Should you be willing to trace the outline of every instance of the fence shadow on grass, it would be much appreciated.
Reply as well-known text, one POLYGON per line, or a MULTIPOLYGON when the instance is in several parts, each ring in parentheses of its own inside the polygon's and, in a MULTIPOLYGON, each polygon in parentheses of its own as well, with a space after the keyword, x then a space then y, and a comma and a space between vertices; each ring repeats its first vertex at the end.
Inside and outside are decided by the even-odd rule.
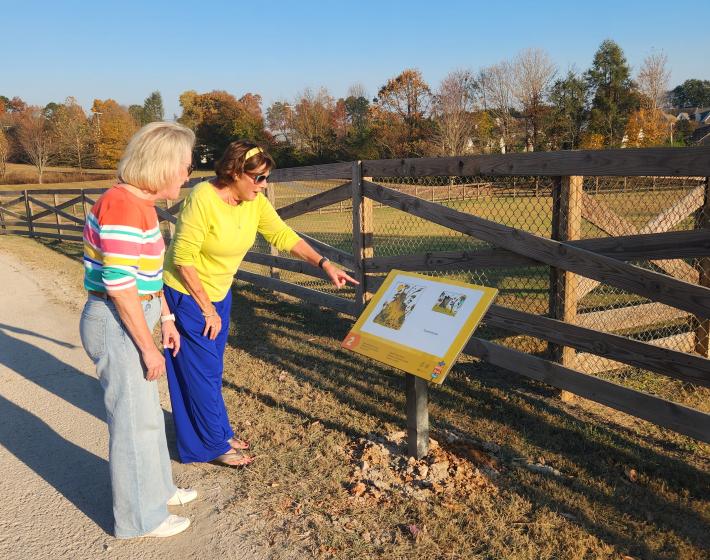
MULTIPOLYGON (((508 458, 528 455, 532 449, 563 456, 573 477, 553 478, 519 471, 512 465, 501 475, 509 489, 531 500, 537 506, 571 514, 584 529, 602 539, 647 558, 656 557, 653 549, 635 535, 633 526, 651 524, 700 548, 707 546, 706 519, 683 504, 693 499, 706 500, 706 488, 710 487, 710 476, 693 465, 645 445, 645 435, 611 422, 601 425, 597 421, 590 432, 590 415, 580 408, 574 411, 554 401, 557 391, 539 383, 476 363, 460 364, 442 388, 432 390, 432 404, 443 410, 451 409, 465 413, 470 422, 466 426, 456 425, 446 418, 431 418, 434 429, 454 429, 481 441, 489 438, 491 423, 521 435, 519 443, 509 443, 502 453, 508 458), (647 484, 626 482, 623 477, 624 466, 632 466, 649 479, 660 479, 669 496, 658 495, 647 484), (608 520, 604 515, 590 515, 596 506, 617 518, 608 520), (512 394, 515 398, 497 399, 500 393, 512 394), (490 429, 481 430, 481 424, 486 424, 490 429), (629 527, 619 528, 620 522, 629 527)), ((272 294, 250 287, 236 297, 233 317, 237 324, 237 336, 230 338, 229 343, 288 372, 307 387, 331 392, 339 403, 357 412, 404 428, 404 385, 402 377, 389 368, 340 349, 337 342, 346 335, 351 323, 338 318, 334 312, 321 310, 311 306, 273 300, 272 294), (332 340, 332 345, 317 340, 285 349, 277 342, 295 337, 299 340, 322 337, 332 340)), ((292 414, 322 423, 327 427, 357 438, 364 435, 351 417, 331 416, 321 410, 316 414, 305 405, 296 405, 261 393, 257 390, 228 382, 227 386, 256 397, 265 405, 282 408, 292 414)), ((663 448, 661 439, 651 442, 663 448)))

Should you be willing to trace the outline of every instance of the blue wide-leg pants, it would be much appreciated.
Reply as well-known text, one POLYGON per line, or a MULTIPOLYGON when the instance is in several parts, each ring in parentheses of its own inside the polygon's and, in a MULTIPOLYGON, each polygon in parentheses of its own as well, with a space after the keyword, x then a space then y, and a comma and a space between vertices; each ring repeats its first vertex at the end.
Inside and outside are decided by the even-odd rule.
POLYGON ((222 320, 222 328, 214 341, 203 335, 205 320, 197 303, 191 296, 165 286, 164 292, 169 308, 176 317, 176 325, 181 337, 181 345, 177 356, 173 357, 169 348, 165 352, 168 381, 179 456, 183 463, 210 461, 230 450, 229 439, 235 435, 230 425, 222 393, 223 357, 228 335, 231 303, 231 290, 222 301, 213 303, 222 320))

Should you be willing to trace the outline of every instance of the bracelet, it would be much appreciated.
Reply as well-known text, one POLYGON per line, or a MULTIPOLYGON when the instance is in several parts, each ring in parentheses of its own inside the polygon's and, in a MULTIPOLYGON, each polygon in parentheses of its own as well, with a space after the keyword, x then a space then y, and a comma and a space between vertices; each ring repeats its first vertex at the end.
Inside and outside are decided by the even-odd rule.
POLYGON ((167 321, 171 321, 175 322, 176 319, 174 314, 169 314, 160 317, 161 324, 167 322, 167 321))
POLYGON ((325 256, 321 258, 318 263, 318 267, 322 269, 325 264, 326 263, 331 261, 325 256))

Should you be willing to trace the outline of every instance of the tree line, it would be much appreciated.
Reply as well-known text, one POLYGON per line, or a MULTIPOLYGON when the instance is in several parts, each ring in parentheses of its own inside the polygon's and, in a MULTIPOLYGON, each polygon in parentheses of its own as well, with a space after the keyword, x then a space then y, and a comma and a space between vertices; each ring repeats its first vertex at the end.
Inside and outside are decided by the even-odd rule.
MULTIPOLYGON (((697 124, 690 120, 676 120, 669 108, 710 106, 710 80, 689 79, 669 91, 670 73, 664 53, 648 55, 634 77, 620 45, 607 39, 598 47, 590 67, 582 72, 572 69, 562 72, 543 49, 525 49, 512 59, 476 70, 458 69, 451 72, 433 89, 417 69, 406 69, 385 82, 371 98, 362 85, 352 85, 345 97, 335 99, 325 87, 305 90, 293 99, 276 101, 263 111, 261 96, 253 92, 237 97, 225 91, 197 92, 191 89, 180 96, 181 115, 177 120, 196 131, 196 163, 208 167, 232 139, 247 138, 267 144, 281 166, 367 159, 455 155, 499 152, 685 145, 697 124)), ((114 100, 94 100, 89 117, 73 98, 43 107, 29 107, 19 98, 0 97, 0 175, 9 157, 35 164, 39 177, 48 164, 114 168, 129 137, 140 125, 164 118, 161 94, 155 91, 140 105, 122 106, 114 100)))

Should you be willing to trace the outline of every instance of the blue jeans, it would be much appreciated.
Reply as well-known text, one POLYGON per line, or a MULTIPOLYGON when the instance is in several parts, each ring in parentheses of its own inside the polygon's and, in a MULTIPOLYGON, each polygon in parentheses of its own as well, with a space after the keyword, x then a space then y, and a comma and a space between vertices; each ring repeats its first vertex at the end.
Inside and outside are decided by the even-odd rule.
MULTIPOLYGON (((90 294, 81 315, 80 334, 84 349, 95 364, 103 390, 109 431, 109 466, 111 479, 116 538, 140 537, 158 527, 168 516, 167 501, 175 492, 165 433, 165 426, 156 383, 145 380, 140 353, 123 324, 113 303, 90 294)), ((148 327, 152 330, 160 316, 161 306, 159 298, 141 302, 148 327)))

